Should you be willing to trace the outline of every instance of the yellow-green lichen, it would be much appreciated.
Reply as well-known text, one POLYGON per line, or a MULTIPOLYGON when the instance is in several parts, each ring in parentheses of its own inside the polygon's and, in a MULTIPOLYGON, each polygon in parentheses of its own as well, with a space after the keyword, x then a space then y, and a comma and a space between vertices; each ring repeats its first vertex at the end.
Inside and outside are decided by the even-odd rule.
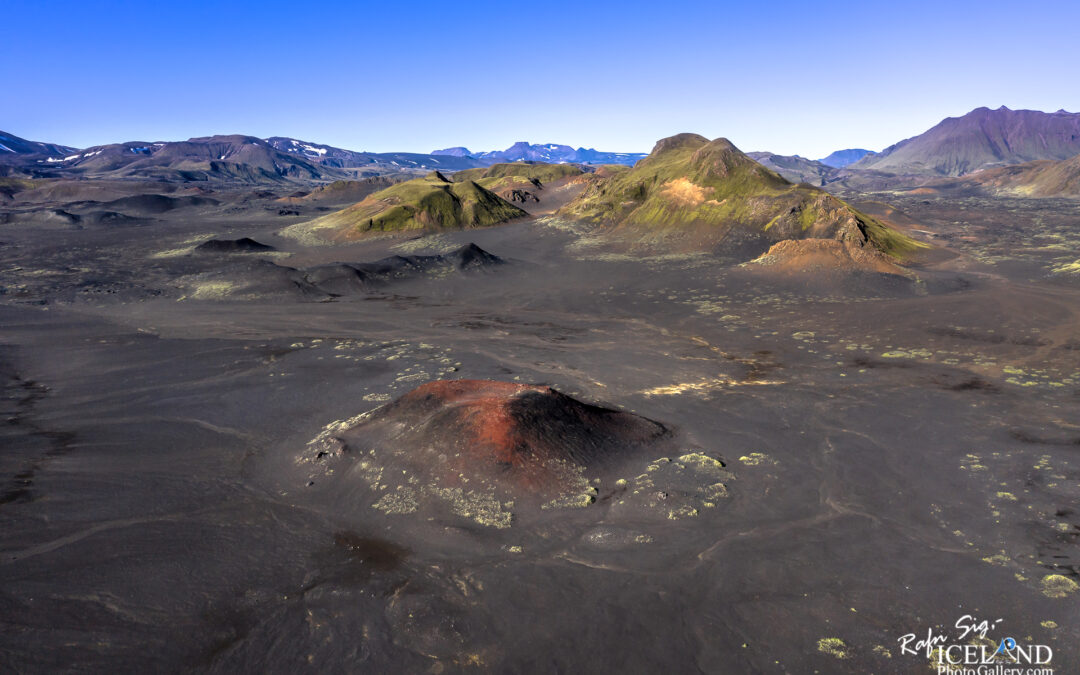
POLYGON ((749 466, 774 465, 778 463, 766 454, 758 452, 752 452, 739 457, 739 461, 745 465, 749 466))
POLYGON ((1046 597, 1053 598, 1064 598, 1077 591, 1080 587, 1076 582, 1069 578, 1059 574, 1052 574, 1044 577, 1041 582, 1042 592, 1046 597))
POLYGON ((434 487, 432 491, 449 504, 451 511, 458 515, 472 520, 482 525, 499 529, 509 528, 512 522, 513 514, 503 509, 502 503, 491 494, 479 493, 471 490, 466 491, 459 487, 449 488, 434 487))
POLYGON ((589 486, 580 492, 575 493, 565 494, 542 505, 542 509, 565 508, 584 508, 595 502, 597 494, 596 487, 589 486))
POLYGON ((839 659, 845 659, 849 657, 849 653, 847 645, 840 638, 820 638, 817 644, 819 651, 839 659))
POLYGON ((397 490, 385 495, 371 506, 376 509, 392 515, 414 513, 419 507, 416 491, 411 488, 400 486, 397 490))

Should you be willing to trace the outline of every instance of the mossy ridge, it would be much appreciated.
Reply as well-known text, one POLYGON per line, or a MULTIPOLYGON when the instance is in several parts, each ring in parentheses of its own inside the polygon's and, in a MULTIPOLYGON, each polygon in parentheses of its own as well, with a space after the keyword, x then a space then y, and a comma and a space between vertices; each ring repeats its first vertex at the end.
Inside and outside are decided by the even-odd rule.
POLYGON ((391 232, 417 230, 460 229, 494 225, 528 214, 473 181, 451 183, 437 171, 424 177, 407 181, 384 189, 345 209, 308 222, 311 229, 337 229, 346 237, 362 235, 371 232, 391 232))
POLYGON ((618 228, 648 228, 650 232, 680 230, 705 224, 722 236, 735 227, 745 227, 768 233, 775 240, 812 237, 869 242, 884 252, 901 258, 924 246, 819 189, 805 184, 794 185, 775 172, 750 159, 726 139, 709 140, 696 134, 681 134, 658 142, 652 153, 629 170, 618 172, 603 180, 592 181, 580 196, 563 209, 560 214, 618 228))
POLYGON ((545 183, 578 176, 584 173, 582 169, 576 165, 570 164, 558 164, 516 162, 495 164, 489 167, 470 169, 458 172, 453 175, 454 182, 474 181, 484 187, 491 189, 491 185, 498 184, 503 178, 515 178, 524 179, 519 182, 531 182, 535 180, 545 183))

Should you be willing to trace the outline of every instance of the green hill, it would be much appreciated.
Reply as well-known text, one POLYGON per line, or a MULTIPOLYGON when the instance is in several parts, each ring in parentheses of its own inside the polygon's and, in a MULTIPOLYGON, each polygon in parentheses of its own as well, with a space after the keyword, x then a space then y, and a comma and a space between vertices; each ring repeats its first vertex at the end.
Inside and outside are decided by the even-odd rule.
POLYGON ((403 182, 372 194, 356 204, 317 219, 286 228, 282 234, 304 239, 309 235, 324 239, 354 239, 373 233, 421 230, 461 229, 496 225, 528 214, 473 181, 449 182, 440 172, 434 171, 424 177, 403 182))
POLYGON ((763 245, 789 239, 822 238, 870 245, 897 258, 925 246, 859 212, 822 190, 805 184, 794 185, 775 172, 755 162, 724 138, 712 141, 695 134, 682 134, 658 141, 651 154, 632 168, 591 182, 582 193, 559 212, 561 216, 584 220, 608 228, 611 232, 643 243, 663 243, 686 249, 712 249, 728 239, 753 240, 763 245))
POLYGON ((491 185, 499 185, 505 178, 516 178, 521 179, 521 183, 531 182, 535 180, 545 183, 578 176, 584 173, 578 166, 569 164, 554 164, 515 162, 495 164, 489 167, 466 170, 455 173, 453 177, 455 182, 472 180, 485 187, 491 189, 491 185))
POLYGON ((513 203, 520 202, 522 207, 533 214, 553 212, 576 192, 569 193, 559 190, 586 173, 576 165, 526 162, 498 163, 489 167, 462 171, 454 174, 454 182, 472 180, 484 188, 513 203))

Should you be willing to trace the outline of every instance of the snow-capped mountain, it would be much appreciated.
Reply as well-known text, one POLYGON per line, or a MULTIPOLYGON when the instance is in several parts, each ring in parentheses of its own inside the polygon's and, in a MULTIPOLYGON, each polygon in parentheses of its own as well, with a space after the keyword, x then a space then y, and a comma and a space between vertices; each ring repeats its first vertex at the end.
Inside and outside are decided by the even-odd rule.
POLYGON ((431 155, 464 158, 470 157, 488 164, 506 162, 529 161, 551 163, 617 164, 632 165, 647 155, 643 153, 620 153, 599 151, 589 148, 574 148, 570 146, 558 144, 532 144, 523 141, 515 143, 505 150, 481 152, 472 152, 464 147, 455 147, 433 151, 431 155))

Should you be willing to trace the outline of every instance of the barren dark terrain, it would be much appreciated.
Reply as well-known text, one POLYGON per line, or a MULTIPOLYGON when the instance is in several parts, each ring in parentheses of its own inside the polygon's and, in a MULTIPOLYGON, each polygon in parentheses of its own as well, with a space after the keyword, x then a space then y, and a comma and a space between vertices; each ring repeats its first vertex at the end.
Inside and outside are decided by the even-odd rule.
MULTIPOLYGON (((913 278, 869 273, 799 276, 764 273, 709 254, 627 254, 598 246, 591 230, 546 214, 489 228, 316 247, 278 234, 283 228, 330 212, 331 205, 290 197, 287 188, 155 192, 152 184, 119 181, 5 196, 0 205, 0 439, 0 670, 20 672, 568 672, 847 673, 928 672, 927 659, 899 653, 900 635, 948 630, 961 615, 1004 620, 997 632, 1053 646, 1055 665, 1080 663, 1080 548, 1080 202, 965 197, 848 194, 850 202, 937 248, 912 267, 913 278), (510 474, 531 466, 506 453, 551 447, 529 424, 555 414, 577 450, 556 460, 585 458, 581 474, 542 473, 566 490, 514 493, 525 481, 409 453, 413 443, 437 454, 466 423, 403 403, 361 418, 428 382, 480 379, 542 388, 485 387, 478 413, 499 421, 499 438, 469 427, 510 474), (616 448, 595 439, 580 426, 600 418, 615 429, 616 448), (545 395, 526 406, 502 399, 523 391, 545 395)), ((428 399, 431 406, 457 404, 457 393, 428 399)))

